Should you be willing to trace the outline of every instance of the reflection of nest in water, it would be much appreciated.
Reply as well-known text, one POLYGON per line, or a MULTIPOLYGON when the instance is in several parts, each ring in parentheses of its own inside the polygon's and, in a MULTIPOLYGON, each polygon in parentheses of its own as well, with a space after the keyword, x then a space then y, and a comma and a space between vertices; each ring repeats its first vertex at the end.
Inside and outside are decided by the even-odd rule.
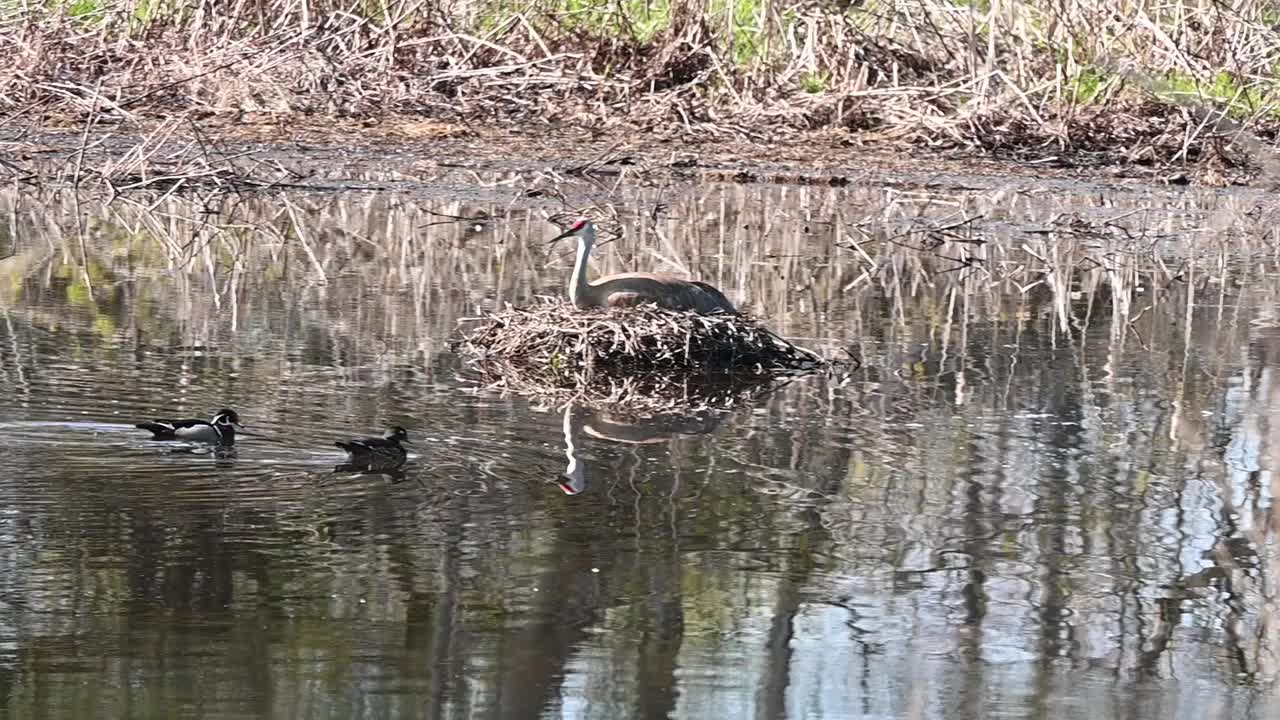
POLYGON ((620 404, 651 410, 674 407, 726 407, 772 389, 783 375, 828 368, 829 362, 813 352, 790 343, 749 318, 739 315, 704 315, 666 310, 651 305, 603 310, 579 310, 560 301, 527 308, 514 308, 482 318, 454 343, 454 348, 470 356, 488 386, 537 397, 603 406, 620 404))
POLYGON ((712 408, 728 408, 767 394, 786 381, 771 373, 696 372, 677 370, 642 372, 625 378, 597 372, 593 375, 563 374, 555 376, 537 372, 524 365, 501 360, 488 359, 476 362, 481 382, 490 389, 511 392, 557 404, 570 403, 597 408, 625 408, 645 415, 678 409, 681 413, 712 408))

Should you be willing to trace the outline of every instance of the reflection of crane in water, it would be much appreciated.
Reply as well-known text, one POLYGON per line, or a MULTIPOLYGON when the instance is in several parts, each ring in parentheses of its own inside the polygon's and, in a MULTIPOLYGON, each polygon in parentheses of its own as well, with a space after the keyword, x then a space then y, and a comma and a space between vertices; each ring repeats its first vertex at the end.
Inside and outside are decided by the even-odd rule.
POLYGON ((587 263, 595 241, 595 233, 592 220, 581 219, 548 243, 553 243, 565 237, 576 237, 578 241, 577 257, 569 285, 569 298, 576 308, 632 306, 647 303, 674 310, 692 310, 702 314, 724 313, 737 314, 734 306, 718 289, 706 283, 684 280, 667 275, 644 273, 618 273, 590 282, 586 278, 587 263))
POLYGON ((564 411, 563 425, 565 452, 568 462, 564 475, 567 479, 557 483, 565 495, 576 495, 582 493, 588 484, 587 471, 578 455, 576 441, 580 431, 592 437, 613 442, 634 445, 663 443, 682 435, 698 435, 710 433, 718 427, 724 416, 720 413, 708 412, 691 415, 670 415, 633 421, 611 418, 598 412, 580 409, 570 404, 564 411))

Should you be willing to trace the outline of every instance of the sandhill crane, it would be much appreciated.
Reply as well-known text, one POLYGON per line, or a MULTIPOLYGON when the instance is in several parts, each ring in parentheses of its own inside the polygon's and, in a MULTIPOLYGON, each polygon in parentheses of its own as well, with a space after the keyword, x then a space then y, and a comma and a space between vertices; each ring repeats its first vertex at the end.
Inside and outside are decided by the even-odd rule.
POLYGON ((692 310, 700 314, 728 313, 733 315, 737 312, 731 302, 715 287, 701 282, 684 280, 667 275, 644 273, 618 273, 590 282, 586 278, 587 263, 595 241, 594 225, 590 219, 580 219, 567 230, 554 238, 548 244, 567 237, 576 237, 578 241, 576 261, 569 283, 569 298, 576 308, 633 306, 646 303, 653 303, 661 307, 674 310, 692 310))

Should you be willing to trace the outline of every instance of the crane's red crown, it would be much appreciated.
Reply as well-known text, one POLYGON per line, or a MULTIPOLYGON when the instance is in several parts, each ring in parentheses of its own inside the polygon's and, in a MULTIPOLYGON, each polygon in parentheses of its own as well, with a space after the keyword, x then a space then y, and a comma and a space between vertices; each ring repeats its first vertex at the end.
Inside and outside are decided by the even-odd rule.
POLYGON ((576 232, 582 229, 589 221, 586 217, 575 222, 571 228, 569 232, 576 232))

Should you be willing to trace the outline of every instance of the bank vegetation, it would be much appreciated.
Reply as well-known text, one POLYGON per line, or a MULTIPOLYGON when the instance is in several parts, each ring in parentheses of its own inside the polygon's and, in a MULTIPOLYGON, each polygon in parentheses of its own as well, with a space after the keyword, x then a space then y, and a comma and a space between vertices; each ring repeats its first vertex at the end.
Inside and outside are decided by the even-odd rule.
POLYGON ((562 126, 693 139, 780 142, 821 131, 839 144, 887 144, 936 151, 970 152, 1050 165, 1098 163, 1196 167, 1193 177, 1215 184, 1245 182, 1266 171, 1277 122, 1275 69, 1280 58, 1280 11, 1271 2, 1024 0, 157 0, 0 1, 0 46, 12 48, 0 72, 0 124, 29 126, 95 115, 107 122, 136 123, 177 116, 232 126, 266 118, 281 124, 338 118, 373 124, 404 117, 467 126, 479 123, 520 127, 535 133, 562 126))

